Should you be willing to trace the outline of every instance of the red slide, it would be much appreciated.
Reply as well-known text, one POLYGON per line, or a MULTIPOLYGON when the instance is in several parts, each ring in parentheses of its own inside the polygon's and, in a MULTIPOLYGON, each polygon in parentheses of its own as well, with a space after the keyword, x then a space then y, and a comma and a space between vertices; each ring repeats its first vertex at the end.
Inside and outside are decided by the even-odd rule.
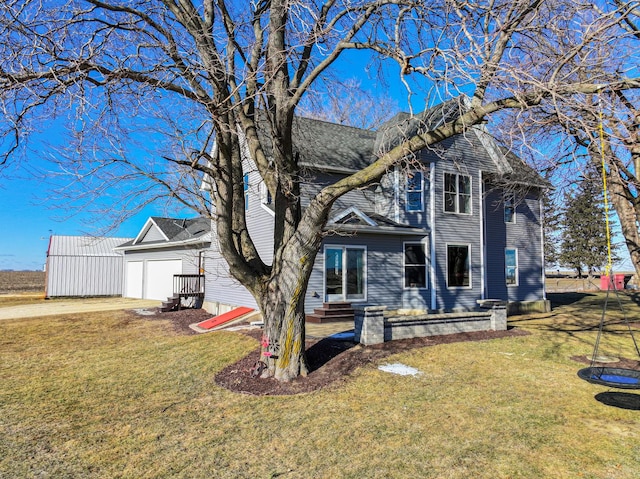
POLYGON ((203 329, 211 329, 224 324, 240 317, 250 312, 254 311, 254 309, 247 307, 239 307, 225 313, 209 319, 203 321, 197 324, 197 326, 203 329))

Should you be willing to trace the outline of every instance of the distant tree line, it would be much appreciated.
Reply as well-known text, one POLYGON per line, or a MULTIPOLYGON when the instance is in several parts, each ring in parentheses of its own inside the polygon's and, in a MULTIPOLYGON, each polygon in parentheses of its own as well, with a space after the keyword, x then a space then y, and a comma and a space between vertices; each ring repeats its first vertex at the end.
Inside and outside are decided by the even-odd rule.
POLYGON ((604 191, 601 179, 597 173, 590 171, 580 178, 576 184, 565 189, 547 192, 543 199, 544 208, 545 257, 546 267, 563 266, 575 271, 579 277, 586 275, 590 277, 595 273, 604 273, 610 258, 613 263, 620 259, 617 253, 618 246, 613 242, 612 236, 607 234, 607 228, 610 228, 604 201, 604 191))

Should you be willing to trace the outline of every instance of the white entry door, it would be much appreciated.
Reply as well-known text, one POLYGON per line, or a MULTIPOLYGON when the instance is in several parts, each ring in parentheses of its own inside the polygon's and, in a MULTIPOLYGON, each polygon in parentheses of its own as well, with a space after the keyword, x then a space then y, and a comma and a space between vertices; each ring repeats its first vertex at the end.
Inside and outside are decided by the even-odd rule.
POLYGON ((173 295, 173 274, 182 274, 182 259, 175 259, 173 260, 148 260, 146 263, 144 295, 145 299, 165 300, 173 295))
POLYGON ((126 286, 125 297, 134 298, 143 298, 143 261, 128 261, 126 264, 126 286))

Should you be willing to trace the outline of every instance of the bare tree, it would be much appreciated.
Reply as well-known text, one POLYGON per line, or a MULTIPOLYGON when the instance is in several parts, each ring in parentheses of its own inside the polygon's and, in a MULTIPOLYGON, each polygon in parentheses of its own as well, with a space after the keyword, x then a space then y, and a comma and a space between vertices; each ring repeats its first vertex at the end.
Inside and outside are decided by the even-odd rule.
POLYGON ((254 295, 265 319, 265 334, 280 341, 279 357, 269 359, 266 373, 284 381, 308 372, 304 354, 304 296, 332 204, 345 193, 374 183, 409 155, 464 131, 507 108, 523 112, 537 105, 559 105, 559 100, 599 92, 617 92, 640 87, 636 72, 616 71, 584 81, 575 74, 575 67, 588 68, 590 50, 602 43, 618 49, 623 43, 619 17, 579 1, 503 0, 486 2, 386 0, 257 0, 250 2, 215 0, 7 0, 0 16, 0 90, 4 160, 19 152, 28 136, 54 118, 67 117, 77 151, 93 154, 69 154, 68 167, 79 178, 103 178, 102 188, 118 187, 126 178, 143 178, 173 198, 214 219, 220 248, 232 274, 254 295), (367 50, 398 63, 409 97, 423 84, 432 104, 465 93, 471 97, 471 106, 460 109, 458 117, 429 131, 422 129, 398 146, 379 153, 371 165, 320 190, 304 210, 300 203, 300 165, 291 140, 295 108, 347 49, 367 50), (242 149, 244 144, 275 202, 274 260, 270 266, 262 260, 247 229, 244 206, 242 149), (212 183, 211 207, 195 188, 197 176, 206 175, 212 183), (146 157, 130 146, 135 140, 155 155, 146 157), (553 51, 553 55, 540 56, 541 46, 553 51))
POLYGON ((398 109, 397 103, 390 96, 373 93, 363 88, 361 81, 351 78, 344 81, 336 78, 329 89, 313 94, 312 92, 304 98, 296 110, 296 114, 305 117, 364 129, 375 130, 396 113, 398 109))
MULTIPOLYGON (((626 91, 602 92, 558 98, 551 104, 541 105, 522 114, 518 123, 514 121, 513 115, 504 122, 503 137, 518 138, 529 144, 534 141, 554 146, 555 150, 547 146, 545 169, 554 170, 558 182, 563 186, 572 184, 585 171, 595 169, 601 173, 599 178, 600 188, 604 188, 603 179, 607 185, 610 201, 617 214, 621 228, 636 274, 640 276, 640 199, 638 194, 640 163, 640 97, 637 88, 626 91)), ((607 29, 618 39, 611 46, 599 41, 591 41, 589 49, 578 52, 567 62, 572 65, 573 75, 581 81, 588 82, 598 79, 612 78, 625 71, 637 71, 640 34, 640 1, 626 2, 615 0, 600 4, 591 21, 594 26, 603 21, 611 25, 607 29)), ((549 55, 552 48, 540 50, 543 55, 549 55)))

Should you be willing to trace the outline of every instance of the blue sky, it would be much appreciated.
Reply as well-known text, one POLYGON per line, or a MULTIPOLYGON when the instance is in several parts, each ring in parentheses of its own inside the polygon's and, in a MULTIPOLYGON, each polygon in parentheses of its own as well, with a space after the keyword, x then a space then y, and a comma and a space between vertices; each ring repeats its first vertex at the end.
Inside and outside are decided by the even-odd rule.
MULTIPOLYGON (((65 144, 65 130, 54 122, 50 127, 29 138, 30 146, 25 158, 13 158, 8 165, 0 166, 0 223, 2 227, 0 237, 0 270, 43 270, 50 235, 101 235, 104 225, 99 223, 100 219, 88 213, 81 213, 62 207, 63 200, 56 202, 54 180, 39 179, 42 173, 56 168, 45 159, 54 154, 55 146, 65 144)), ((397 100, 400 109, 407 110, 407 96, 399 82, 389 81, 390 85, 380 86, 365 73, 367 58, 360 52, 348 52, 343 61, 348 73, 337 74, 344 78, 356 75, 356 65, 360 68, 362 87, 371 90, 383 90, 397 100)), ((108 236, 135 237, 149 216, 180 216, 179 214, 167 213, 163 205, 146 207, 142 212, 124 222, 110 232, 108 236)), ((424 107, 424 99, 416 96, 412 98, 415 109, 420 110, 424 107)), ((192 217, 193 213, 182 211, 181 216, 192 217)), ((391 72, 388 78, 397 78, 397 73, 391 72)))
MULTIPOLYGON (((32 139, 30 151, 26 158, 14 161, 0 168, 0 232, 0 270, 8 269, 21 270, 42 270, 46 259, 46 252, 50 235, 99 235, 104 225, 89 213, 82 213, 62 208, 56 202, 53 183, 40 178, 36 170, 45 171, 54 167, 46 159, 47 154, 52 154, 52 149, 47 145, 65 144, 63 129, 53 126, 32 139)), ((163 205, 147 207, 135 216, 127 220, 109 232, 109 236, 135 237, 149 216, 163 216, 167 215, 163 205)), ((398 82, 389 81, 389 85, 385 87, 385 94, 391 95, 397 102, 400 109, 407 110, 407 93, 398 82)), ((374 90, 383 88, 363 74, 361 78, 363 88, 374 90)), ((619 248, 619 254, 626 259, 617 269, 631 270, 632 266, 627 257, 626 247, 619 248)), ((355 75, 353 65, 357 64, 364 69, 364 63, 351 57, 344 63, 350 66, 348 75, 355 75)), ((419 111, 424 108, 424 98, 417 95, 412 98, 414 110, 419 111)), ((194 216, 183 211, 182 216, 194 216)), ((398 77, 391 72, 389 78, 398 77)))
MULTIPOLYGON (((87 215, 72 215, 71 211, 52 208, 49 198, 53 195, 52 186, 36 178, 28 178, 28 174, 12 165, 0 175, 0 221, 2 233, 0 237, 0 269, 29 270, 41 270, 44 266, 50 234, 67 235, 99 234, 99 228, 91 225, 93 218, 87 215)), ((148 208, 139 215, 126 221, 110 235, 114 236, 131 237, 135 236, 149 216, 162 214, 152 208, 148 208)))

